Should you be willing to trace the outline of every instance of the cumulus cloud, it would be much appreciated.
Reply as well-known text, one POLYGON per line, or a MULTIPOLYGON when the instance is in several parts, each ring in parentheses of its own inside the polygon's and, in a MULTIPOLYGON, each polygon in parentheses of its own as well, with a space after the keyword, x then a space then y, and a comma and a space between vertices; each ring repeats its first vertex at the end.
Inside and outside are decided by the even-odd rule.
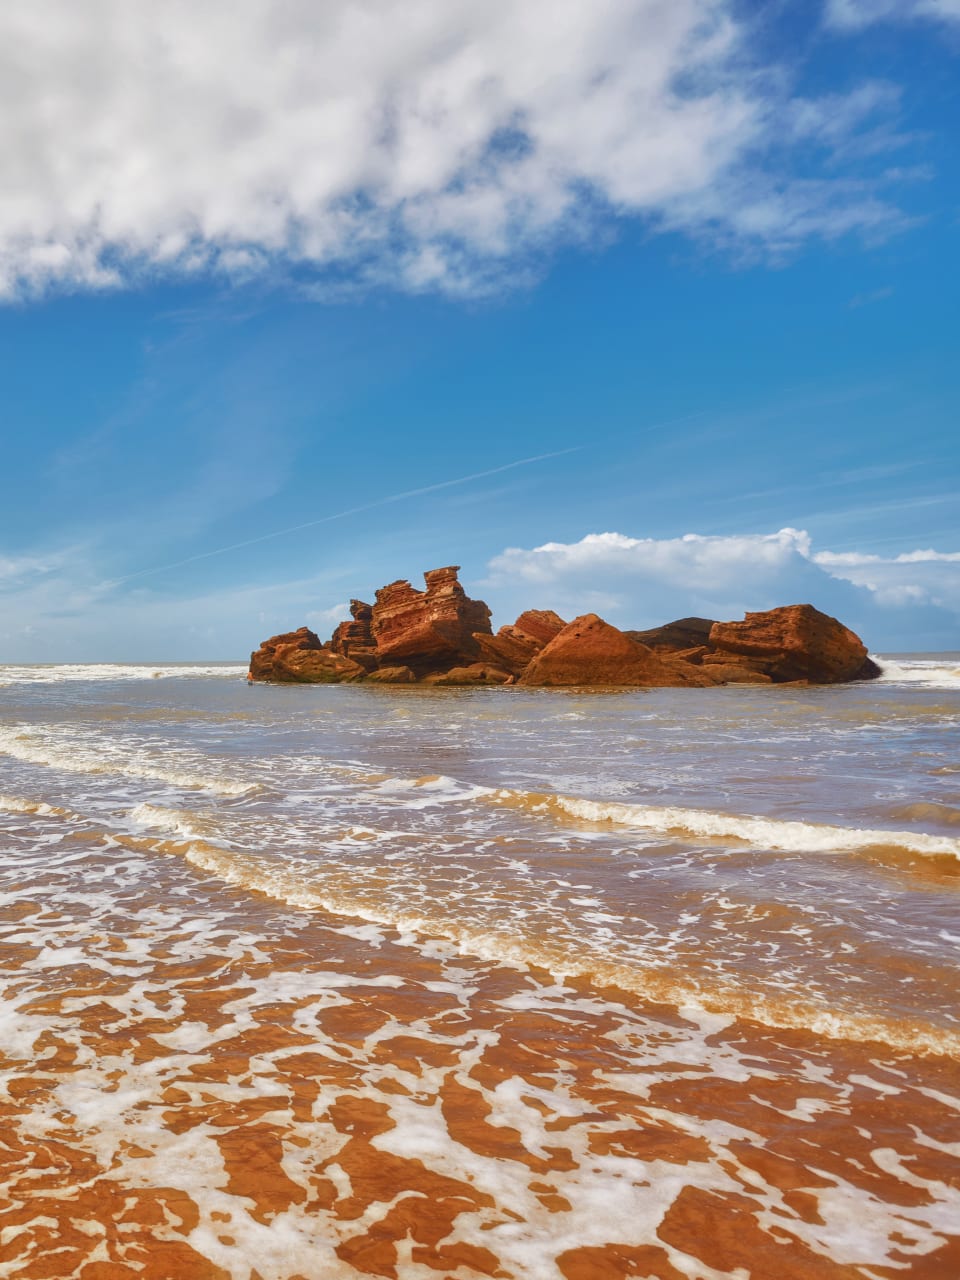
POLYGON ((750 69, 731 0, 411 0, 402 5, 370 0, 215 0, 205 5, 141 0, 40 0, 0 12, 0 157, 6 184, 0 215, 0 296, 18 296, 55 287, 109 288, 149 275, 187 276, 211 270, 236 279, 305 268, 330 290, 383 280, 410 290, 482 291, 562 240, 589 236, 600 220, 628 216, 730 242, 788 248, 806 238, 895 229, 903 220, 872 184, 849 172, 795 180, 779 167, 785 147, 802 144, 836 155, 895 106, 891 90, 874 84, 786 109, 782 79, 750 69))
POLYGON ((678 616, 697 615, 727 618, 788 603, 809 602, 844 621, 874 641, 898 648, 952 647, 960 634, 960 553, 917 550, 889 558, 873 554, 815 551, 808 532, 786 527, 774 533, 731 536, 687 535, 672 539, 634 538, 618 533, 591 534, 574 543, 551 542, 530 549, 510 548, 490 561, 487 583, 515 600, 572 614, 594 609, 627 626, 644 627, 678 616), (915 639, 903 642, 911 630, 915 639))
POLYGON ((824 551, 814 554, 813 561, 833 576, 867 588, 880 603, 895 606, 922 603, 945 608, 960 616, 960 553, 940 552, 930 549, 919 549, 891 557, 851 552, 839 553, 824 551))
POLYGON ((909 21, 927 19, 948 23, 960 21, 960 0, 828 0, 826 12, 828 22, 835 27, 855 30, 879 21, 909 21))

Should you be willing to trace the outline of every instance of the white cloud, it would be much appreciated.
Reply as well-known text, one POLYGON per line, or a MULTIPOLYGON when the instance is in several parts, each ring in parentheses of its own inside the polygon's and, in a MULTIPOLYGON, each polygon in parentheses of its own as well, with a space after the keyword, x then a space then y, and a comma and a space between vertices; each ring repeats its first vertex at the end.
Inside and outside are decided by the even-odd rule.
POLYGON ((639 577, 683 586, 695 591, 726 589, 736 584, 746 569, 764 577, 777 573, 795 557, 809 558, 810 538, 806 532, 786 527, 771 535, 709 536, 690 534, 671 539, 635 539, 619 533, 590 534, 574 544, 551 542, 530 550, 509 548, 490 562, 492 579, 517 577, 532 582, 556 582, 569 577, 590 577, 610 573, 623 577, 639 577))
POLYGON ((214 0, 207 4, 137 0, 39 0, 0 11, 0 159, 6 182, 0 217, 0 295, 17 296, 54 287, 109 288, 151 273, 184 275, 212 269, 235 279, 299 265, 333 270, 324 288, 377 279, 415 290, 476 291, 516 271, 516 255, 536 256, 557 241, 590 235, 598 217, 641 216, 659 225, 782 249, 807 238, 897 228, 897 212, 853 175, 794 182, 777 168, 784 144, 802 141, 836 152, 878 113, 893 109, 893 90, 870 83, 850 93, 784 111, 783 90, 748 70, 730 0, 413 0, 400 5, 370 0, 214 0))
POLYGON ((960 22, 960 0, 828 0, 826 12, 828 23, 839 28, 858 29, 879 21, 909 21, 927 19, 944 22, 960 22))
MULTIPOLYGON (((570 616, 598 606, 602 599, 613 620, 627 626, 644 627, 689 614, 725 618, 789 603, 810 602, 868 636, 905 635, 912 625, 917 633, 915 648, 952 646, 960 634, 960 553, 917 550, 891 557, 853 552, 814 551, 809 533, 786 527, 775 533, 732 536, 687 535, 670 539, 635 539, 619 533, 591 534, 574 543, 551 542, 531 549, 509 548, 490 562, 487 584, 525 607, 554 607, 570 616), (924 633, 936 628, 936 642, 927 644, 924 633)), ((899 639, 892 647, 912 647, 899 639)))
POLYGON ((936 551, 932 549, 919 549, 890 557, 852 552, 838 553, 823 551, 814 555, 813 560, 833 576, 866 588, 872 592, 879 603, 893 606, 926 603, 948 609, 960 615, 960 553, 936 551))

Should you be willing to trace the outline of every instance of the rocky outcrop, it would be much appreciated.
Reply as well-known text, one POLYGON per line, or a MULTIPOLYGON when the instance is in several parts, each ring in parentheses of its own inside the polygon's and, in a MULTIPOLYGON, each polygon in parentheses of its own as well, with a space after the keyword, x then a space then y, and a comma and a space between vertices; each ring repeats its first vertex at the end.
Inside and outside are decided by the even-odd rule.
POLYGON ((426 676, 423 683, 442 686, 499 685, 513 683, 515 678, 511 673, 503 669, 480 662, 464 667, 455 667, 446 672, 436 673, 426 676))
POLYGON ((264 642, 258 650, 251 655, 250 678, 261 681, 316 683, 339 683, 363 677, 367 673, 361 665, 334 652, 322 644, 316 634, 304 626, 297 631, 275 636, 264 642))
POLYGON ((377 591, 375 604, 372 609, 371 627, 378 665, 406 665, 419 676, 473 663, 481 656, 476 634, 491 635, 490 610, 483 602, 470 599, 459 582, 457 565, 425 572, 426 591, 417 591, 407 580, 399 580, 377 591))
POLYGON ((658 627, 642 631, 630 630, 625 632, 628 636, 658 652, 688 653, 708 645, 709 635, 714 624, 713 620, 696 617, 688 617, 671 622, 658 627))
MULTIPOLYGON (((743 622, 713 623, 708 642, 722 665, 734 666, 766 676, 775 683, 799 681, 814 683, 832 683, 872 677, 871 668, 880 673, 868 658, 866 646, 855 634, 838 621, 808 604, 799 604, 756 613, 747 613, 743 622)), ((704 657, 703 662, 707 666, 712 659, 704 657)))
POLYGON ((518 683, 525 686, 697 686, 702 687, 715 685, 719 682, 692 664, 663 657, 603 620, 597 614, 587 614, 577 618, 556 635, 528 665, 518 683))
POLYGON ((513 625, 505 625, 494 635, 477 634, 473 637, 477 642, 482 659, 500 668, 518 678, 533 658, 567 625, 554 611, 530 611, 523 612, 513 625))
POLYGON ((481 685, 649 687, 708 687, 723 684, 826 683, 873 678, 881 673, 859 638, 837 620, 804 603, 746 615, 742 622, 718 622, 693 616, 644 631, 622 631, 590 613, 567 624, 553 611, 529 610, 493 635, 488 606, 465 595, 456 565, 426 572, 424 591, 401 579, 377 591, 374 606, 355 599, 350 603, 351 621, 341 622, 326 645, 307 627, 269 639, 251 657, 250 678, 259 681, 322 683, 367 680, 382 684, 481 685))
POLYGON ((363 602, 355 599, 350 602, 352 621, 339 623, 334 633, 329 646, 334 652, 359 664, 368 672, 375 670, 378 664, 376 645, 372 632, 373 607, 363 602))

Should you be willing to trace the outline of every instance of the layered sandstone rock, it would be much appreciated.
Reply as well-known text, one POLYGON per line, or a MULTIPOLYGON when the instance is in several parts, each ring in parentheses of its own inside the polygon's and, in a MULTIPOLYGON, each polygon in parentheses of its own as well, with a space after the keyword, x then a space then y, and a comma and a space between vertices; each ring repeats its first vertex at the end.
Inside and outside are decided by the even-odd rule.
POLYGON ((425 590, 416 590, 404 579, 378 590, 374 606, 353 599, 350 621, 341 623, 325 645, 307 627, 269 639, 251 657, 250 676, 257 681, 338 682, 365 679, 378 683, 460 685, 521 683, 526 686, 707 687, 727 683, 825 683, 872 678, 881 674, 856 634, 807 603, 747 614, 742 622, 717 622, 693 616, 644 631, 621 631, 590 613, 567 624, 553 611, 529 610, 493 635, 487 605, 468 597, 458 580, 456 565, 425 572, 425 590))
MULTIPOLYGON (((868 658, 866 646, 855 634, 834 618, 822 613, 809 604, 798 604, 755 613, 747 613, 743 622, 716 622, 711 628, 709 642, 716 655, 725 664, 768 676, 773 682, 804 681, 815 683, 833 683, 871 677, 880 671, 868 658)), ((703 658, 705 666, 711 660, 703 658)))
POLYGON ((324 646, 315 633, 304 626, 297 631, 275 636, 266 641, 251 655, 250 676, 255 680, 285 682, 320 683, 336 683, 362 678, 366 673, 362 666, 324 646))
POLYGON ((594 614, 588 614, 577 618, 556 635, 528 665, 518 683, 525 686, 625 686, 648 687, 679 686, 711 686, 719 683, 705 672, 691 664, 662 657, 594 614))
POLYGON ((478 645, 482 659, 499 667, 516 677, 520 676, 530 662, 567 624, 553 611, 530 610, 523 613, 514 624, 501 627, 495 635, 475 634, 474 638, 478 645))
POLYGON ((399 580, 377 591, 372 613, 371 627, 378 665, 407 665, 419 676, 473 663, 481 656, 476 634, 491 635, 490 610, 483 602, 470 599, 457 579, 458 565, 425 572, 426 591, 417 591, 407 580, 399 580))
POLYGON ((334 652, 359 664, 368 672, 375 670, 378 663, 376 645, 372 632, 373 606, 355 599, 350 602, 352 621, 339 623, 334 633, 329 646, 334 652))

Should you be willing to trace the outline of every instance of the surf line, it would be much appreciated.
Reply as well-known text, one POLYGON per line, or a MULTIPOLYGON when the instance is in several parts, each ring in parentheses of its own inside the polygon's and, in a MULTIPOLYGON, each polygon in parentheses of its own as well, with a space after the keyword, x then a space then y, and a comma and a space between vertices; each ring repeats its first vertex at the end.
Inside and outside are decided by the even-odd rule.
POLYGON ((198 561, 255 545, 293 533, 423 495, 503 473, 507 471, 581 451, 584 446, 575 446, 561 450, 553 451, 517 460, 492 468, 451 479, 385 496, 373 501, 308 521, 184 558, 175 562, 142 570, 101 583, 100 589, 110 589, 134 580, 184 566, 198 561))

